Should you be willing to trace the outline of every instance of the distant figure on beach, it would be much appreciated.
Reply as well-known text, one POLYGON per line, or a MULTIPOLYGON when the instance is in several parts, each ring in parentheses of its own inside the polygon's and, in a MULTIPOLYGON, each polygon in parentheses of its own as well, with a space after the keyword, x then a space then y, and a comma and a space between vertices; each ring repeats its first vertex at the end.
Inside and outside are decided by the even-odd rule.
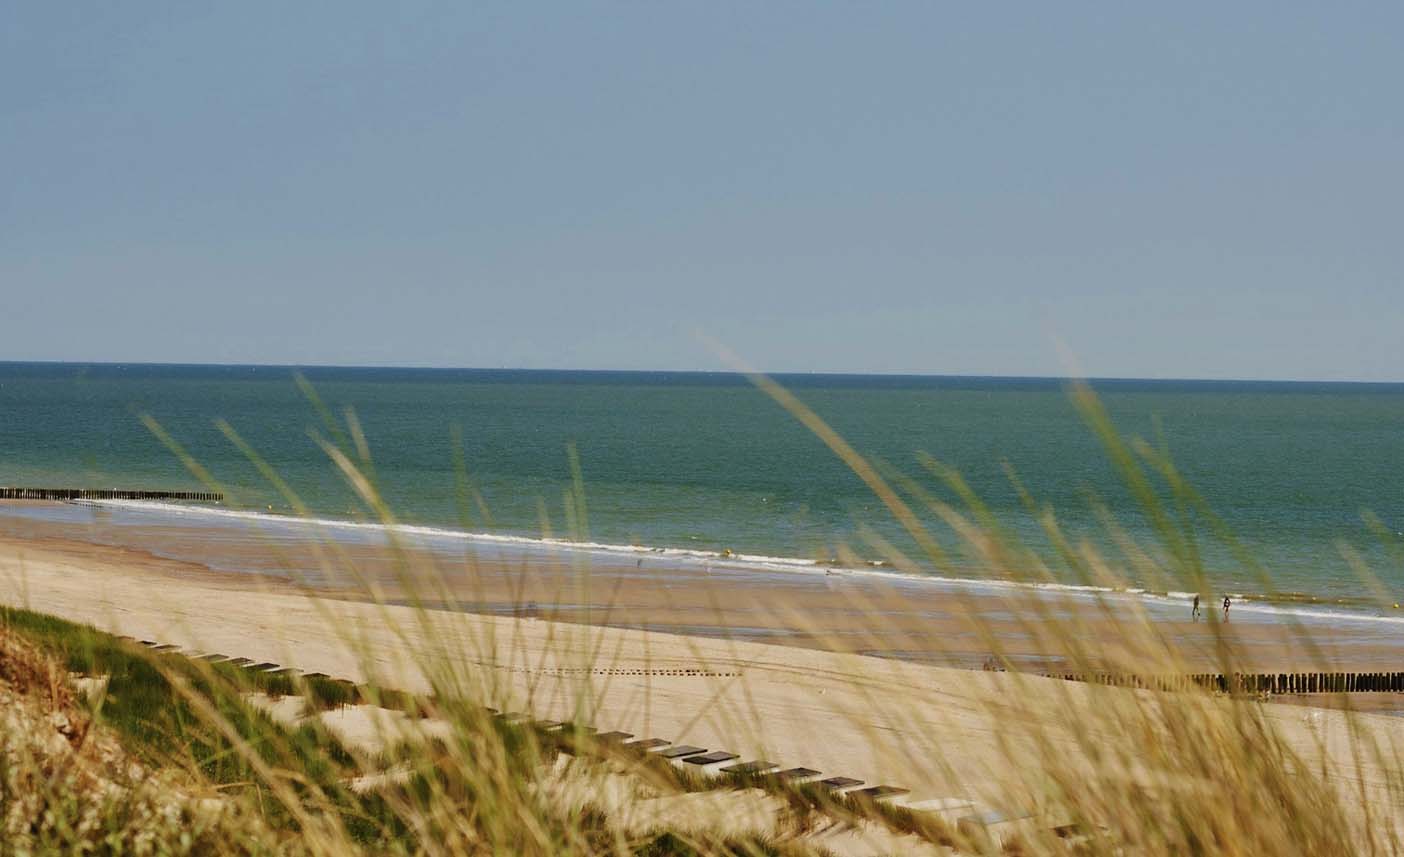
POLYGON ((1223 617, 1226 623, 1229 619, 1229 615, 1231 604, 1230 597, 1226 595, 1223 600, 1223 617))
POLYGON ((1192 613, 1192 621, 1197 621, 1200 614, 1200 595, 1196 593, 1193 598, 1192 613))

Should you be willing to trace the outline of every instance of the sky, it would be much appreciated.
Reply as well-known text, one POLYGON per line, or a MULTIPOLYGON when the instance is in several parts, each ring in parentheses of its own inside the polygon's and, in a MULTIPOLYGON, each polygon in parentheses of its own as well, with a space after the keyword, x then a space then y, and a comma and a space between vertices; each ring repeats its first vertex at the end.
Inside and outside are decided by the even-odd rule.
POLYGON ((84 4, 9 2, 0 21, 0 359, 33 360, 712 370, 722 367, 713 339, 764 370, 1404 381, 1404 50, 1404 4, 1368 4, 508 3, 84 4))

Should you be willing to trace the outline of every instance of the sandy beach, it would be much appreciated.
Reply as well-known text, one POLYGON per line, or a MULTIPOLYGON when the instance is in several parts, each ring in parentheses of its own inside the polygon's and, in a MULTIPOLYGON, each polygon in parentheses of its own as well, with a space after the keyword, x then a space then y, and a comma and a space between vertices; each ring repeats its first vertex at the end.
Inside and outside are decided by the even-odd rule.
MULTIPOLYGON (((693 604, 720 605, 766 600, 769 628, 799 627, 803 611, 822 611, 854 596, 845 591, 794 591, 772 584, 742 590, 688 578, 642 587, 621 570, 591 570, 592 592, 609 594, 611 623, 648 617, 657 630, 595 626, 549 619, 386 605, 309 591, 267 574, 234 575, 140 551, 43 536, 0 538, 0 601, 95 625, 111 632, 174 644, 191 651, 225 653, 358 679, 373 677, 392 686, 427 691, 429 672, 449 662, 488 700, 541 717, 580 716, 599 727, 672 740, 912 789, 914 798, 962 797, 990 802, 1020 800, 996 773, 1008 769, 1011 742, 1024 727, 1076 751, 1064 714, 1097 699, 1126 700, 1136 693, 1011 673, 990 673, 837 650, 838 634, 776 635, 788 646, 680 632, 693 604)), ((1334 767, 1346 761, 1333 755, 1348 739, 1348 725, 1339 711, 1268 705, 1268 715, 1303 758, 1334 767)), ((1367 759, 1340 772, 1339 786, 1375 792, 1383 775, 1367 759)), ((925 639, 960 638, 958 609, 995 610, 993 604, 948 605, 946 622, 929 629, 925 639)), ((1397 649, 1322 634, 1340 656, 1361 649, 1366 659, 1385 658, 1397 649)), ((488 600, 506 598, 513 575, 499 569, 482 572, 478 584, 488 600)), ((1242 633, 1265 658, 1283 629, 1263 625, 1242 633)), ((1397 718, 1363 714, 1365 727, 1393 737, 1402 723, 1397 718)), ((864 609, 891 608, 905 593, 876 594, 864 609)), ((713 621, 730 622, 742 608, 722 606, 713 621)), ((850 620, 828 617, 829 632, 850 620)))

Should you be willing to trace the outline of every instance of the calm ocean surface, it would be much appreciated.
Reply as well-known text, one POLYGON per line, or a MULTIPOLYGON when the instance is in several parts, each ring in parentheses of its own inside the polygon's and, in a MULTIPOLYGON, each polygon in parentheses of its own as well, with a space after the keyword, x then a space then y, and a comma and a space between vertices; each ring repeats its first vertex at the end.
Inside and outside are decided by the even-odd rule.
MULTIPOLYGON (((724 374, 322 368, 303 370, 333 412, 353 408, 365 431, 385 494, 402 521, 433 527, 487 530, 480 517, 464 525, 454 474, 454 432, 460 432, 468 470, 490 508, 496 533, 535 538, 543 533, 542 509, 556 534, 567 533, 563 497, 571 484, 567 447, 576 445, 588 500, 589 537, 594 542, 799 558, 830 557, 842 541, 867 558, 877 556, 859 537, 864 526, 902 545, 902 535, 868 491, 820 442, 744 379, 724 374)), ((1094 385, 1123 433, 1154 438, 1158 427, 1183 470, 1222 518, 1271 571, 1276 588, 1351 607, 1365 593, 1340 549, 1343 542, 1361 551, 1394 600, 1404 599, 1404 572, 1364 529, 1361 510, 1373 510, 1396 531, 1404 529, 1404 385, 1169 381, 1098 381, 1094 385)), ((137 418, 149 412, 248 508, 286 510, 287 506, 213 424, 224 418, 283 475, 321 517, 355 519, 363 513, 310 434, 327 431, 286 368, 0 363, 0 485, 179 488, 198 484, 137 418)), ((1102 499, 1135 536, 1151 539, 1143 521, 1058 380, 805 375, 778 377, 862 452, 914 474, 919 450, 956 467, 1014 531, 1039 541, 1000 466, 1007 459, 1039 500, 1053 505, 1075 537, 1102 533, 1088 498, 1102 499)), ((1219 586, 1252 594, 1263 588, 1211 545, 1205 555, 1219 586)), ((979 577, 980 567, 966 561, 952 571, 979 577)), ((933 493, 950 496, 928 478, 933 493)))

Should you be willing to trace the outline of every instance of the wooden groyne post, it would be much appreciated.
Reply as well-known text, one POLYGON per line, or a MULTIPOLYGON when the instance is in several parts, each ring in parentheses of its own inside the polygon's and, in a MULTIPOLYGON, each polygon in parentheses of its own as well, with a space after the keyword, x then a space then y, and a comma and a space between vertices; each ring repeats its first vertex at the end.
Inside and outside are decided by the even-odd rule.
POLYGON ((1191 686, 1223 692, 1278 695, 1283 694, 1351 693, 1404 693, 1404 672, 1313 672, 1291 673, 1235 673, 1231 674, 1207 673, 1172 675, 1146 675, 1091 672, 1045 674, 1049 677, 1067 680, 1124 687, 1170 691, 1184 690, 1191 686))
POLYGON ((223 495, 217 492, 159 491, 141 490, 67 488, 0 487, 0 500, 40 500, 57 501, 90 500, 169 500, 200 502, 223 502, 223 495))

